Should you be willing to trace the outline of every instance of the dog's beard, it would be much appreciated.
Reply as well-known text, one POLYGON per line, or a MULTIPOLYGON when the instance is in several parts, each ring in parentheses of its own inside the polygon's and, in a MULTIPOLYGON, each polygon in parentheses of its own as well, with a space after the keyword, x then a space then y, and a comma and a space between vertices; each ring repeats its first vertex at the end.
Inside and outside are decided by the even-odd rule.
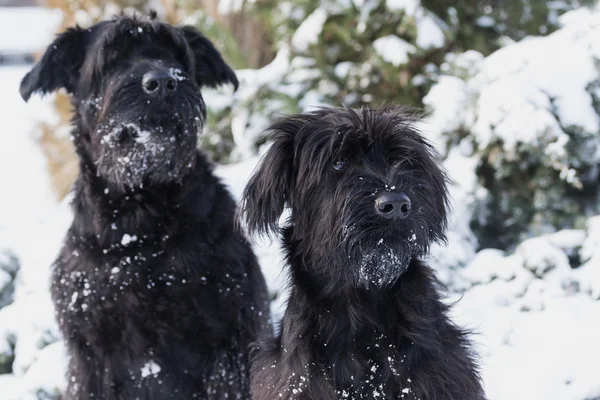
POLYGON ((144 188, 144 183, 159 184, 179 181, 193 168, 196 151, 197 139, 202 127, 199 117, 193 124, 186 125, 179 123, 172 123, 167 128, 159 125, 151 128, 132 122, 126 122, 118 123, 100 138, 101 146, 100 154, 96 161, 97 170, 98 174, 117 186, 128 188, 144 188))
MULTIPOLYGON (((391 225, 376 218, 369 218, 367 223, 346 225, 343 230, 342 243, 339 248, 350 262, 355 275, 355 281, 358 286, 383 288, 391 286, 405 273, 413 259, 427 253, 431 239, 429 235, 424 221, 410 218, 397 226, 391 225)), ((348 220, 354 220, 351 216, 348 220)))
POLYGON ((357 282, 362 286, 367 286, 374 285, 377 287, 385 287, 393 285, 402 275, 407 269, 410 262, 414 255, 413 250, 409 247, 408 249, 404 248, 399 249, 397 246, 390 246, 386 244, 383 237, 372 250, 368 251, 361 256, 359 260, 357 282))

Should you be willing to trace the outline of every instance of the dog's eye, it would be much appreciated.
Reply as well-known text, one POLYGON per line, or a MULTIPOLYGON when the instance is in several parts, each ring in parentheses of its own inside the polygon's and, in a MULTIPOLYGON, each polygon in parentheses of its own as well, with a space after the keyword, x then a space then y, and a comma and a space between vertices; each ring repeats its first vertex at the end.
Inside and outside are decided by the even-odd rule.
POLYGON ((107 52, 108 53, 106 58, 110 61, 113 61, 117 59, 119 55, 119 54, 118 50, 114 49, 112 49, 107 52))
POLYGON ((340 171, 345 167, 345 161, 341 160, 338 160, 334 162, 333 167, 335 170, 340 171))

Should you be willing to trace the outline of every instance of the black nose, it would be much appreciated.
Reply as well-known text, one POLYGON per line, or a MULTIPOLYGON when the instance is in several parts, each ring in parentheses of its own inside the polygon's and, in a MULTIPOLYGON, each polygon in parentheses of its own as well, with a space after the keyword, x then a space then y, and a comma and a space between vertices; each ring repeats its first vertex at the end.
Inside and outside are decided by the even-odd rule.
POLYGON ((163 93, 161 94, 167 95, 173 93, 177 87, 177 80, 175 76, 167 70, 152 70, 143 75, 142 82, 143 91, 153 96, 163 93))
POLYGON ((405 193, 385 192, 377 197, 375 201, 375 208, 377 213, 381 216, 388 219, 404 219, 409 216, 411 209, 411 200, 405 193))

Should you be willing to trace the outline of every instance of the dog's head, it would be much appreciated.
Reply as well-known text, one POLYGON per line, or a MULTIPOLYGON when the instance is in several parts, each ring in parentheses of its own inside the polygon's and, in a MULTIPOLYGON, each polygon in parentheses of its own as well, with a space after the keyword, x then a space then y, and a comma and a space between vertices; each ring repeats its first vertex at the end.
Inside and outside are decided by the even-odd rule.
POLYGON ((152 13, 149 18, 120 16, 97 24, 88 29, 70 28, 58 36, 32 70, 23 78, 20 89, 22 97, 27 101, 34 92, 44 94, 63 88, 72 95, 76 116, 75 144, 81 157, 96 169, 97 174, 113 184, 126 187, 139 187, 145 183, 166 182, 180 179, 194 163, 198 137, 207 111, 199 89, 230 83, 237 88, 238 82, 235 74, 209 40, 193 27, 177 27, 158 21, 152 13))
POLYGON ((373 284, 384 286, 396 281, 413 258, 425 255, 432 243, 445 240, 448 201, 446 176, 437 159, 434 149, 414 128, 415 120, 398 108, 387 107, 379 110, 365 109, 358 110, 326 108, 313 112, 282 119, 270 127, 272 144, 248 184, 243 195, 241 208, 251 233, 270 233, 278 230, 278 220, 286 205, 290 210, 289 224, 293 232, 291 238, 301 245, 303 257, 316 257, 320 265, 331 264, 348 267, 343 271, 331 271, 337 275, 341 273, 357 284, 373 284))

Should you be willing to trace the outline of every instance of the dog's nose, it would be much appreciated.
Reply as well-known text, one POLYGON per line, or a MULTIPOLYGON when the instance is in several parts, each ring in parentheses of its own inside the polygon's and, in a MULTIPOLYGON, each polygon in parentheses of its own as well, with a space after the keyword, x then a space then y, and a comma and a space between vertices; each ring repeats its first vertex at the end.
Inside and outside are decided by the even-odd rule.
POLYGON ((384 192, 375 199, 375 206, 376 212, 381 216, 388 219, 404 219, 408 217, 411 211, 411 199, 404 193, 384 192))
POLYGON ((177 79, 173 74, 166 70, 152 70, 143 75, 142 82, 143 91, 148 94, 154 96, 160 93, 167 94, 167 95, 173 93, 177 87, 177 79))

